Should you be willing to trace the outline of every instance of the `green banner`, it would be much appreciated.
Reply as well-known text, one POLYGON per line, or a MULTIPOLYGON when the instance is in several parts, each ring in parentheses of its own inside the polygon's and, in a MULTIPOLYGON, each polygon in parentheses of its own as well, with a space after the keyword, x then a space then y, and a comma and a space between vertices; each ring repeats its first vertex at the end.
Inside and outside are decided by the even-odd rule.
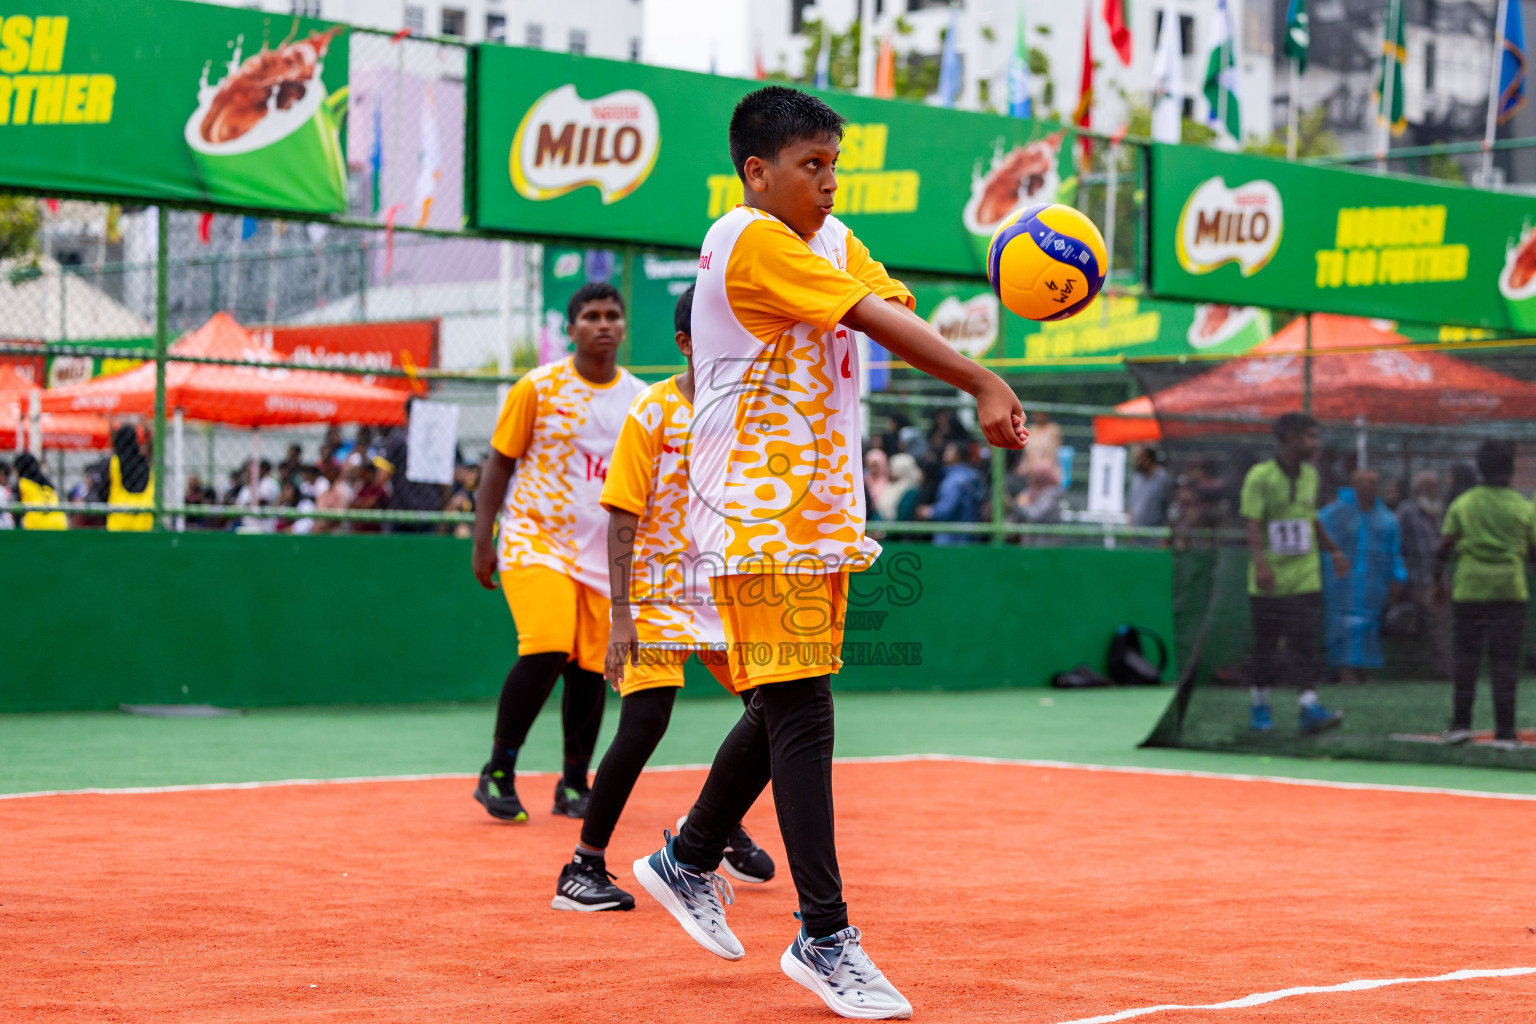
POLYGON ((99 0, 39 0, 0 11, 0 186, 316 213, 341 213, 346 211, 346 162, 339 125, 345 109, 348 77, 347 46, 341 28, 321 21, 187 2, 104 3, 99 0))
MULTIPOLYGON (((476 49, 473 224, 481 228, 541 235, 696 249, 711 222, 740 202, 743 188, 730 163, 726 128, 737 100, 763 83, 511 47, 487 46, 476 49)), ((1052 124, 828 93, 824 98, 849 119, 839 162, 836 212, 890 268, 981 276, 985 250, 995 225, 1022 202, 1068 199, 1075 191, 1071 136, 1052 124)))
MULTIPOLYGON (((652 368, 681 366, 683 359, 675 344, 674 314, 677 298, 696 280, 697 259, 693 254, 640 251, 630 254, 627 338, 619 359, 647 379, 661 379, 667 372, 652 368)), ((543 313, 538 358, 541 363, 562 357, 570 349, 565 331, 567 303, 578 288, 589 281, 604 281, 624 290, 624 254, 612 251, 549 246, 545 250, 542 281, 543 313)))
POLYGON ((1158 296, 1364 316, 1432 324, 1536 330, 1536 209, 1531 198, 1191 148, 1159 145, 1153 147, 1151 212, 1152 292, 1158 296))

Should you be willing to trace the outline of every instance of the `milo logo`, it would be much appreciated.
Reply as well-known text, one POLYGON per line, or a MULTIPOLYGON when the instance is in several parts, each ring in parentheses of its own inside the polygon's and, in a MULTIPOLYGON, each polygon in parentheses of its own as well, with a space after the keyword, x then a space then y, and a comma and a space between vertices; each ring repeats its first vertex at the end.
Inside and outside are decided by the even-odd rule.
POLYGON ((1221 177, 1215 176, 1201 183, 1189 196, 1178 218, 1176 248, 1180 265, 1190 274, 1206 274, 1228 263, 1237 263, 1243 276, 1250 276, 1263 268, 1278 249, 1283 227, 1283 213, 1280 193, 1272 183, 1260 179, 1230 189, 1221 177))
POLYGON ((536 202, 553 199, 587 185, 598 189, 604 204, 614 203, 635 191, 648 177, 659 153, 660 135, 658 114, 650 98, 638 90, 623 90, 590 100, 581 99, 574 84, 567 84, 540 97, 522 118, 511 145, 509 160, 510 180, 521 195, 536 202))
POLYGON ((990 290, 963 302, 955 296, 944 297, 928 320, 938 333, 957 351, 972 358, 979 358, 993 347, 998 337, 1000 323, 999 300, 990 290))

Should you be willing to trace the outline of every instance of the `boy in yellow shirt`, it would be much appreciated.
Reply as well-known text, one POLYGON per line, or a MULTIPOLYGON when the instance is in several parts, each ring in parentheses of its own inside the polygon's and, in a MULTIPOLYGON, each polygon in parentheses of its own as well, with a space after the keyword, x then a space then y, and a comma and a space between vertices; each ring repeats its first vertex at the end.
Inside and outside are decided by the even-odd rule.
MULTIPOLYGON (((691 444, 689 517, 728 640, 735 687, 753 698, 723 748, 764 751, 803 925, 779 961, 784 972, 841 1015, 867 1018, 910 1017, 911 1006, 873 964, 848 920, 834 842, 831 772, 833 721, 830 676, 839 669, 848 573, 869 567, 880 547, 865 531, 856 332, 865 333, 908 364, 976 396, 979 425, 991 445, 1018 449, 1027 441, 1020 403, 1006 382, 953 349, 913 311, 911 292, 891 278, 847 227, 830 215, 836 188, 835 168, 844 119, 819 99, 786 87, 766 87, 744 97, 733 113, 728 137, 732 162, 744 185, 745 203, 716 221, 703 240, 692 318, 696 395, 691 444)), ((661 851, 633 863, 637 879, 705 949, 735 961, 745 953, 725 922, 715 871, 730 833, 757 795, 751 786, 760 775, 717 757, 700 800, 661 851)))
MULTIPOLYGON (((634 907, 633 896, 616 885, 606 866, 605 852, 615 826, 640 773, 665 732, 687 660, 696 654, 727 690, 734 693, 720 620, 709 599, 708 578, 697 571, 699 555, 686 519, 689 494, 689 440, 695 392, 690 331, 693 286, 680 295, 674 313, 675 341, 689 364, 684 372, 650 387, 632 404, 616 444, 601 499, 610 516, 607 539, 612 597, 612 618, 605 675, 622 697, 619 728, 596 774, 578 846, 559 876, 553 909, 581 911, 628 910, 634 907)), ((774 862, 738 823, 726 846, 723 868, 736 879, 763 883, 774 875, 774 862)), ((755 770, 767 771, 761 757, 750 758, 755 770)), ((759 793, 769 782, 764 773, 754 783, 759 793)), ((749 758, 747 749, 735 753, 738 763, 749 758)))
POLYGON ((595 282, 579 287, 567 306, 573 356, 532 370, 512 387, 498 421, 477 494, 471 569, 483 587, 503 590, 518 632, 518 659, 505 680, 498 707, 491 757, 482 770, 474 796, 494 818, 523 823, 528 817, 514 789, 517 753, 558 677, 563 674, 564 773, 556 786, 553 813, 579 818, 585 814, 588 797, 587 770, 597 738, 605 697, 602 675, 609 618, 605 539, 607 517, 598 502, 614 444, 631 402, 647 386, 615 362, 624 335, 625 313, 622 297, 611 284, 595 282))

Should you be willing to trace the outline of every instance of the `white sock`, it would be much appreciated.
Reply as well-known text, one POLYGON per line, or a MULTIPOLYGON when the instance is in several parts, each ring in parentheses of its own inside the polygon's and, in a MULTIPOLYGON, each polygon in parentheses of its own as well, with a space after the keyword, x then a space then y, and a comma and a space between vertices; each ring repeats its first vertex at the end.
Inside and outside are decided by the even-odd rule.
POLYGON ((1271 702, 1269 686, 1259 686, 1255 685, 1250 687, 1251 699, 1252 706, 1268 706, 1271 702))
POLYGON ((1302 707, 1310 707, 1318 703, 1317 693, 1311 689, 1306 689, 1300 694, 1299 703, 1302 707))

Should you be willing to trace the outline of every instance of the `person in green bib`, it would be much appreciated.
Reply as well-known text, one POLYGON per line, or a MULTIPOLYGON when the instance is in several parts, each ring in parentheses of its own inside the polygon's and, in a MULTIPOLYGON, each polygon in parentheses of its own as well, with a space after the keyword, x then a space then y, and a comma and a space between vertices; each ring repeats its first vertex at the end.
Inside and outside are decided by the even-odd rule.
POLYGON ((1298 730, 1305 737, 1340 725, 1343 715, 1321 705, 1316 692, 1322 597, 1322 580, 1318 551, 1327 552, 1336 576, 1346 576, 1349 562, 1317 520, 1319 474, 1311 462, 1318 450, 1319 432, 1316 420, 1302 413, 1286 413, 1277 420, 1274 429, 1278 444, 1275 457, 1251 467, 1243 482, 1239 512, 1245 523, 1251 563, 1248 576, 1253 638, 1250 679, 1252 700, 1250 726, 1256 732, 1272 732, 1271 687, 1291 682, 1300 687, 1298 730))
POLYGON ((1536 550, 1536 507, 1510 485, 1514 470, 1515 446, 1513 441, 1492 439, 1482 442, 1475 458, 1482 483, 1466 491, 1448 507, 1434 564, 1437 601, 1445 600, 1444 568, 1453 552, 1457 557, 1452 591, 1454 715, 1442 738, 1446 744, 1462 744, 1474 738, 1471 723, 1477 673, 1485 645, 1488 651, 1495 721, 1495 747, 1514 750, 1522 745, 1516 729, 1516 699, 1528 593, 1525 564, 1536 550))

